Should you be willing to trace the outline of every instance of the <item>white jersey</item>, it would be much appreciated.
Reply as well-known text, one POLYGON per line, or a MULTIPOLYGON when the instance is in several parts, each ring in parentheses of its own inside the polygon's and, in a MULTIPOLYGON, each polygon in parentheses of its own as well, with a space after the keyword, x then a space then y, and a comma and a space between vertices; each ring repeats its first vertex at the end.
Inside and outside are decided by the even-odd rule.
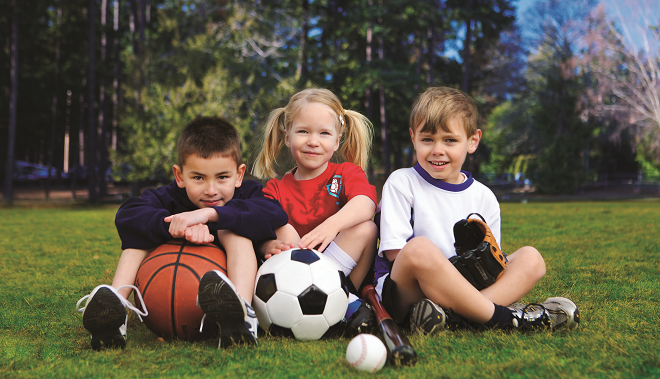
POLYGON ((380 217, 380 234, 379 257, 383 257, 383 251, 402 249, 411 237, 424 236, 438 246, 447 258, 455 255, 453 227, 456 222, 467 217, 471 213, 478 213, 482 215, 500 246, 500 228, 501 224, 499 203, 491 190, 481 183, 473 179, 471 173, 462 171, 467 180, 457 185, 448 183, 432 177, 417 164, 414 168, 406 168, 397 170, 390 175, 383 188, 381 201, 379 205, 380 217))

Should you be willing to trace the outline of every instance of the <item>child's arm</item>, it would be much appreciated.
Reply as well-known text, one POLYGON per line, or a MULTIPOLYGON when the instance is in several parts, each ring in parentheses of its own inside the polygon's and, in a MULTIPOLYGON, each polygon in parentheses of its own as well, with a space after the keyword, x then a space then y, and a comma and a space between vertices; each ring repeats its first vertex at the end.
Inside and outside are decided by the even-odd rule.
POLYGON ((184 238, 190 242, 197 244, 209 243, 213 241, 214 237, 210 232, 206 223, 211 222, 217 222, 218 214, 214 208, 203 208, 197 210, 175 214, 164 218, 164 221, 170 223, 169 228, 169 232, 173 238, 184 238))
POLYGON ((116 215, 115 221, 116 227, 122 242, 122 251, 129 248, 136 249, 152 249, 174 238, 168 232, 169 224, 164 221, 164 218, 171 215, 171 212, 163 202, 160 197, 165 197, 163 190, 159 189, 153 190, 146 190, 141 197, 132 197, 122 204, 116 215))
POLYGON ((375 212, 376 206, 373 200, 369 197, 365 195, 357 195, 350 200, 336 213, 327 219, 310 232, 301 238, 297 245, 303 248, 313 248, 320 244, 319 251, 322 252, 337 235, 341 231, 347 229, 360 223, 371 219, 375 212))
POLYGON ((229 230, 241 236, 256 242, 277 238, 275 230, 288 223, 288 217, 277 200, 264 197, 261 184, 251 181, 243 181, 243 185, 236 189, 236 193, 234 198, 221 207, 212 207, 216 210, 218 218, 216 222, 208 222, 210 231, 223 230, 229 230))
POLYGON ((286 224, 276 230, 277 239, 267 241, 262 244, 260 250, 261 253, 264 257, 264 259, 268 259, 274 255, 281 253, 281 252, 295 247, 300 238, 292 225, 286 224))

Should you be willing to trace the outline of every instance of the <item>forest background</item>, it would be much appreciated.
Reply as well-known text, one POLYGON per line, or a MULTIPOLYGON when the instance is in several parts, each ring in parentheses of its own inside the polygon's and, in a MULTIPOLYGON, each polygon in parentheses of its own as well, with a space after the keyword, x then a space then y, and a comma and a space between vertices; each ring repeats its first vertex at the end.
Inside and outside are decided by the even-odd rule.
MULTIPOLYGON (((559 194, 572 193, 587 184, 624 173, 646 180, 660 180, 660 4, 656 1, 634 0, 605 4, 592 0, 548 0, 526 1, 524 24, 516 21, 516 0, 254 0, 0 0, 0 169, 4 203, 11 203, 14 185, 39 180, 48 194, 52 186, 70 182, 86 186, 90 202, 98 202, 116 182, 139 184, 170 181, 172 163, 176 162, 176 136, 187 122, 200 115, 224 116, 240 129, 244 158, 250 163, 261 144, 260 126, 270 110, 284 106, 292 94, 306 87, 325 87, 336 93, 345 107, 365 114, 374 123, 375 137, 368 176, 383 179, 394 169, 413 165, 414 154, 408 134, 409 109, 416 95, 430 85, 454 86, 470 94, 479 104, 484 139, 465 167, 483 182, 514 181, 531 183, 538 193, 559 194)), ((280 173, 291 168, 291 162, 281 165, 280 173)))

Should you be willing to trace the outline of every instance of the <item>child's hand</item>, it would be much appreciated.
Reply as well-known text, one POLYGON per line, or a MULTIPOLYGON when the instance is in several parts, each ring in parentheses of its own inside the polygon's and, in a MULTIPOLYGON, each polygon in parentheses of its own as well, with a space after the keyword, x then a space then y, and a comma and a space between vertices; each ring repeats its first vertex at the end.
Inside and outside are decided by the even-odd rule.
MULTIPOLYGON (((214 209, 210 208, 197 209, 199 210, 180 213, 173 215, 164 218, 164 221, 170 223, 169 232, 174 238, 185 238, 185 236, 187 229, 194 225, 201 224, 205 224, 209 222, 210 212, 217 213, 214 209)), ((206 229, 208 233, 208 228, 206 228, 206 229)))
POLYGON ((196 244, 201 244, 210 243, 214 240, 214 236, 210 232, 206 224, 196 224, 186 229, 185 233, 185 239, 190 242, 196 244))
POLYGON ((263 250, 267 251, 263 258, 268 259, 275 255, 276 255, 282 252, 296 247, 296 244, 291 242, 286 242, 279 240, 271 240, 273 241, 266 242, 263 250))
POLYGON ((313 249, 320 244, 318 251, 323 252, 328 245, 332 242, 340 231, 332 222, 331 219, 328 219, 301 238, 298 244, 301 248, 306 248, 313 249))

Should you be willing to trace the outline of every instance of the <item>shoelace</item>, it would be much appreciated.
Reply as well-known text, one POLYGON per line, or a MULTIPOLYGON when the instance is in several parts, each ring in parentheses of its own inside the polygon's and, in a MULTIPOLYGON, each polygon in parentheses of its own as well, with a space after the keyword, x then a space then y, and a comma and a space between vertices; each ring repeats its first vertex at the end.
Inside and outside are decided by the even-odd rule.
MULTIPOLYGON (((147 310, 140 292, 136 286, 130 285, 124 285, 115 289, 110 286, 105 286, 115 293, 125 307, 131 310, 138 315, 141 322, 143 322, 142 317, 146 317, 148 314, 148 310, 147 310), (123 288, 132 288, 137 296, 138 299, 144 312, 139 309, 126 299, 117 292, 119 290, 123 288)), ((85 300, 90 298, 91 294, 88 294, 79 300, 76 305, 77 311, 82 314, 87 305, 87 303, 82 307, 79 306, 85 300)))

